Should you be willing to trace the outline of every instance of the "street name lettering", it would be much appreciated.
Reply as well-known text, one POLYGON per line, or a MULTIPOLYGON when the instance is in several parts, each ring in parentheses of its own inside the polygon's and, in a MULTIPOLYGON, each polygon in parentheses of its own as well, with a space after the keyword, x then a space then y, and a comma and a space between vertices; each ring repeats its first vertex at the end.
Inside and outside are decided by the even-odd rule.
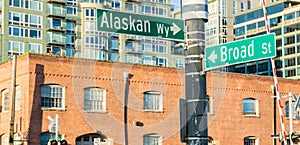
POLYGON ((276 55, 275 36, 275 34, 266 34, 266 35, 250 38, 232 42, 206 48, 206 68, 207 70, 220 67, 231 65, 239 63, 251 61, 268 58, 277 56, 276 55))
POLYGON ((169 39, 180 40, 184 40, 184 21, 179 19, 166 18, 137 14, 120 12, 107 10, 105 9, 97 9, 97 22, 98 30, 101 31, 111 32, 125 34, 130 34, 146 36, 151 36, 169 39))
POLYGON ((125 17, 121 18, 117 16, 114 16, 113 13, 109 13, 109 15, 108 17, 106 12, 103 12, 101 22, 101 27, 111 28, 120 30, 121 29, 127 31, 127 30, 137 32, 135 31, 142 32, 146 32, 150 33, 150 21, 145 21, 138 19, 137 20, 131 17, 133 16, 129 15, 128 16, 130 17, 125 17))

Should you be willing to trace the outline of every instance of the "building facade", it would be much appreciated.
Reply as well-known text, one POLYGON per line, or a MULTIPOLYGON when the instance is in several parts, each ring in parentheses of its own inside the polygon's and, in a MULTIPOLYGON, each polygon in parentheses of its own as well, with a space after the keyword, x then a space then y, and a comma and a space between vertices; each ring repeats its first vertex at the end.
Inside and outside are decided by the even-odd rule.
MULTIPOLYGON (((14 129, 14 144, 46 145, 47 141, 55 139, 54 128, 50 125, 52 120, 58 114, 58 140, 65 140, 71 145, 92 145, 97 143, 103 145, 122 144, 126 143, 136 145, 150 145, 154 143, 160 145, 174 145, 185 144, 180 142, 180 114, 179 99, 185 98, 184 94, 184 70, 178 69, 109 62, 32 54, 27 54, 17 58, 14 129)), ((226 73, 208 72, 207 76, 208 112, 208 132, 210 140, 210 145, 249 144, 261 145, 272 144, 273 124, 273 103, 271 86, 274 78, 266 76, 260 76, 226 73)), ((10 130, 12 83, 12 61, 1 63, 0 68, 1 111, 0 116, 0 145, 8 145, 10 130)), ((279 82, 281 96, 286 96, 289 92, 299 94, 300 82, 281 78, 279 82)), ((300 126, 296 122, 299 117, 295 117, 294 131, 300 131, 300 126)), ((288 109, 287 98, 282 98, 284 108, 288 109)), ((277 116, 277 134, 280 130, 279 116, 277 116)), ((286 123, 286 131, 290 126, 286 123)), ((285 122, 289 121, 289 118, 285 118, 285 122)), ((284 109, 284 114, 288 113, 284 109)))
MULTIPOLYGON (((267 5, 267 9, 270 28, 271 33, 275 33, 276 37, 276 48, 277 46, 276 54, 275 63, 277 70, 277 75, 280 77, 294 79, 298 79, 299 75, 299 70, 298 65, 300 61, 298 56, 299 52, 299 33, 298 35, 299 23, 298 19, 300 13, 299 8, 300 4, 298 1, 282 0, 267 5)), ((262 7, 258 7, 258 8, 241 13, 237 14, 235 17, 235 23, 234 28, 235 36, 235 40, 249 38, 260 35, 266 34, 265 23, 265 19, 263 13, 262 7)), ((266 75, 272 75, 272 70, 270 60, 266 58, 266 60, 251 62, 244 64, 234 66, 229 69, 229 71, 239 72, 240 73, 266 75)))
MULTIPOLYGON (((262 6, 261 1, 255 0, 234 0, 230 1, 226 0, 209 0, 208 3, 209 21, 205 24, 206 30, 206 47, 217 45, 224 43, 230 42, 235 40, 234 29, 233 27, 235 23, 234 18, 235 15, 242 12, 257 8, 257 7, 262 6)), ((265 0, 266 4, 272 3, 275 1, 273 0, 265 0)))
POLYGON ((102 0, 51 0, 47 1, 31 0, 12 0, 4 1, 0 1, 1 11, 1 45, 0 56, 2 62, 8 60, 13 54, 20 55, 29 52, 41 54, 50 54, 59 56, 63 56, 101 60, 106 60, 116 62, 136 63, 141 64, 183 68, 183 52, 174 50, 172 41, 153 37, 118 34, 98 31, 97 24, 97 9, 108 9, 117 11, 150 15, 161 17, 169 17, 171 8, 170 0, 132 1, 126 1, 114 0, 110 1, 102 0))

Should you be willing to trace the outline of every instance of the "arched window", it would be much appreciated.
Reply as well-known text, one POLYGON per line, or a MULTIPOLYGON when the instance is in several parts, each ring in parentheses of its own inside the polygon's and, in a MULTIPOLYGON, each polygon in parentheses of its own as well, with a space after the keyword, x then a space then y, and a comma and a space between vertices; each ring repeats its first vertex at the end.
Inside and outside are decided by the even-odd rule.
POLYGON ((105 90, 100 88, 93 87, 91 88, 85 88, 84 91, 84 109, 85 111, 98 112, 106 112, 106 92, 105 90))
POLYGON ((8 134, 4 134, 0 136, 1 138, 1 145, 8 145, 9 143, 9 135, 8 134))
POLYGON ((64 87, 63 87, 59 85, 43 85, 41 88, 41 107, 44 108, 62 109, 64 109, 64 87))
POLYGON ((252 98, 246 98, 244 99, 243 100, 243 114, 246 115, 250 116, 254 116, 258 115, 258 101, 252 98))
POLYGON ((144 110, 147 111, 163 111, 163 95, 158 93, 159 92, 145 92, 144 95, 144 110))
POLYGON ((161 136, 157 134, 147 134, 143 136, 143 145, 162 145, 162 136, 161 136))
POLYGON ((9 98, 9 93, 8 89, 6 89, 2 91, 1 94, 2 95, 1 102, 2 100, 1 106, 2 104, 1 112, 8 112, 9 110, 9 102, 10 98, 9 100, 10 96, 9 98))
POLYGON ((258 139, 254 136, 247 136, 249 137, 245 137, 244 140, 244 145, 258 145, 258 139))

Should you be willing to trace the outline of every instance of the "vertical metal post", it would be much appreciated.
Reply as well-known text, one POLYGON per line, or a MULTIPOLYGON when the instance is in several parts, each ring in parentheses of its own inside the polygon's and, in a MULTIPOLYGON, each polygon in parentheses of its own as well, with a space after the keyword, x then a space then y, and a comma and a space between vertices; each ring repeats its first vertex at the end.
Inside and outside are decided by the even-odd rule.
POLYGON ((292 137, 293 129, 293 111, 294 107, 292 101, 292 96, 293 98, 291 91, 288 96, 289 98, 289 117, 290 129, 289 136, 290 144, 288 145, 293 145, 292 137))
POLYGON ((124 105, 123 103, 124 107, 124 145, 128 145, 128 132, 127 111, 128 99, 129 79, 129 74, 128 72, 124 72, 123 74, 124 80, 124 105))
MULTIPOLYGON (((274 98, 273 99, 273 135, 276 135, 277 133, 277 120, 276 116, 277 117, 276 113, 276 109, 277 105, 276 107, 277 103, 276 105, 277 101, 276 94, 275 86, 273 85, 271 85, 271 87, 273 94, 274 98)), ((277 144, 276 139, 277 138, 273 138, 273 145, 276 145, 277 144)))
POLYGON ((186 29, 186 38, 185 77, 186 113, 186 132, 185 141, 187 145, 208 145, 208 137, 207 114, 207 104, 208 102, 206 88, 206 76, 204 72, 204 67, 205 32, 205 24, 208 20, 207 4, 207 0, 182 0, 182 16, 185 21, 186 29))
POLYGON ((12 93, 11 106, 11 110, 10 127, 10 131, 9 144, 12 145, 14 144, 14 130, 15 114, 15 101, 16 85, 16 65, 17 61, 16 59, 16 55, 13 55, 12 68, 12 93))
POLYGON ((58 141, 58 126, 59 128, 58 119, 58 114, 56 114, 55 119, 55 140, 58 141))

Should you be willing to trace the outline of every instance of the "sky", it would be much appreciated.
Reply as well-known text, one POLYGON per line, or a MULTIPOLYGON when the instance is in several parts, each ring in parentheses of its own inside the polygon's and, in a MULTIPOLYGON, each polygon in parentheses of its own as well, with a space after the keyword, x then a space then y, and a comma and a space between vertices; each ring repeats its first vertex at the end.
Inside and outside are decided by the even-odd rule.
POLYGON ((171 5, 174 5, 174 8, 179 8, 180 6, 180 0, 171 0, 171 5))

